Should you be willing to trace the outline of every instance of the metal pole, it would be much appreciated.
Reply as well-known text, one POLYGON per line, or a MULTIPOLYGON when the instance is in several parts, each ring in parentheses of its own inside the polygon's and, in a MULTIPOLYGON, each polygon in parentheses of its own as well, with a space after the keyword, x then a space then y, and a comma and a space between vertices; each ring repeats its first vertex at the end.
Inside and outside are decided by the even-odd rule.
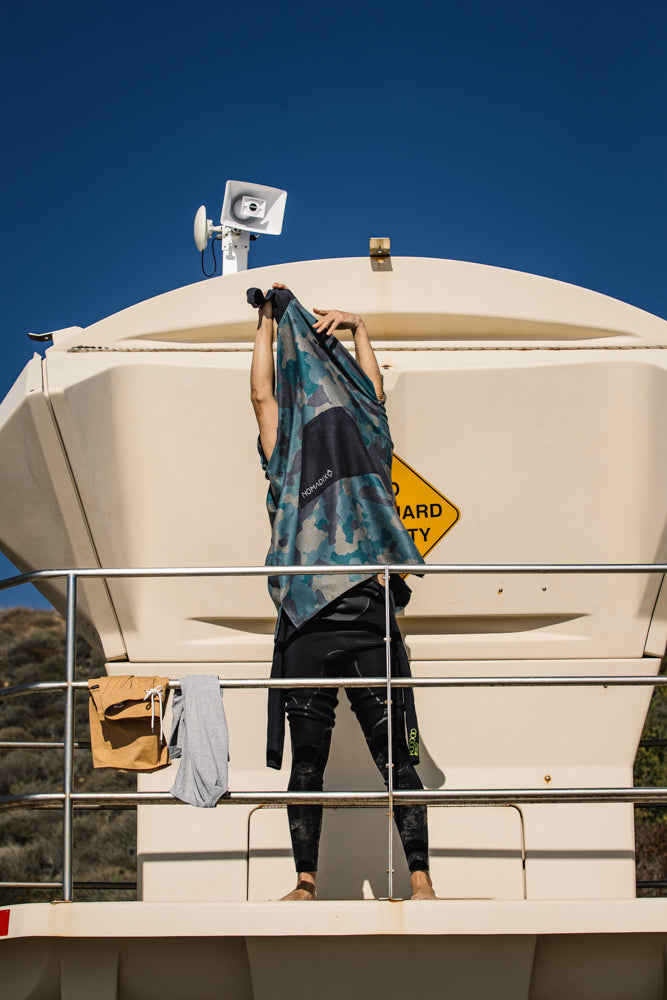
POLYGON ((387 765, 388 817, 388 898, 393 899, 393 818, 394 806, 393 802, 394 790, 393 741, 392 709, 391 670, 392 662, 391 649, 390 594, 389 586, 390 582, 388 565, 384 566, 385 613, 385 646, 386 680, 387 732, 387 765))
POLYGON ((73 806, 72 802, 74 723, 74 694, 76 623, 76 574, 70 573, 67 577, 66 646, 66 684, 63 778, 63 895, 63 901, 73 901, 72 847, 72 832, 73 806))

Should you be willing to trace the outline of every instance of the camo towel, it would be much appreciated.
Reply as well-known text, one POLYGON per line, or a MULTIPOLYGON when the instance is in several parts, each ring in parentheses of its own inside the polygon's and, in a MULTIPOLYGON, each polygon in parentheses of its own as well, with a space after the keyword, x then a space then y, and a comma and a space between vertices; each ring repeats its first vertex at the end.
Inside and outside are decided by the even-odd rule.
MULTIPOLYGON (((317 320, 292 297, 280 321, 277 340, 276 395, 279 407, 277 442, 269 461, 258 444, 262 465, 269 483, 267 503, 272 533, 266 564, 313 566, 331 564, 358 566, 389 563, 420 565, 424 562, 396 511, 391 479, 393 448, 384 403, 378 401, 373 384, 350 353, 333 335, 319 334, 312 326, 317 320)), ((344 575, 270 576, 268 582, 273 602, 298 628, 329 603, 372 574, 361 571, 344 575)))

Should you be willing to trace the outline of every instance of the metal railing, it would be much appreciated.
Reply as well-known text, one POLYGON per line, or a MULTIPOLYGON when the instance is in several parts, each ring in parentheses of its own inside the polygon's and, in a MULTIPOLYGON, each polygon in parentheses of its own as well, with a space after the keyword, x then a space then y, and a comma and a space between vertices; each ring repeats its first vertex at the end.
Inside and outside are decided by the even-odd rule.
MULTIPOLYGON (((77 882, 73 881, 73 809, 123 809, 145 804, 183 805, 168 793, 150 792, 85 793, 73 791, 73 751, 91 744, 74 742, 74 698, 76 689, 87 689, 87 683, 75 681, 75 657, 77 580, 85 579, 217 577, 285 575, 312 575, 314 566, 248 566, 234 567, 44 570, 25 573, 0 582, 0 591, 41 580, 66 579, 66 679, 62 682, 34 682, 0 690, 0 699, 36 692, 59 691, 65 692, 65 729, 63 742, 2 741, 0 748, 63 749, 63 790, 57 793, 30 793, 0 798, 0 811, 19 809, 63 809, 63 851, 62 882, 3 882, 0 887, 62 888, 63 901, 72 901, 74 888, 129 888, 135 883, 77 882)), ((649 806, 667 805, 667 787, 649 788, 481 789, 447 790, 443 789, 403 790, 394 789, 392 712, 388 710, 388 772, 386 792, 233 792, 222 797, 217 805, 264 805, 319 804, 336 808, 385 807, 388 815, 388 899, 393 898, 393 817, 396 804, 438 806, 502 805, 518 807, 523 804, 568 803, 633 803, 649 806)), ((667 676, 642 676, 594 675, 588 676, 460 677, 400 678, 392 676, 389 587, 390 575, 415 573, 415 566, 402 564, 355 566, 317 566, 317 574, 351 575, 382 575, 385 588, 386 675, 375 678, 219 679, 221 689, 320 687, 385 687, 388 707, 392 705, 392 687, 494 687, 661 686, 667 684, 667 676)), ((666 574, 667 564, 640 563, 636 564, 539 564, 421 565, 418 574, 666 574)), ((171 690, 179 688, 178 681, 169 681, 171 690)), ((640 882, 643 887, 659 883, 640 882)), ((525 851, 522 859, 525 881, 525 851)))

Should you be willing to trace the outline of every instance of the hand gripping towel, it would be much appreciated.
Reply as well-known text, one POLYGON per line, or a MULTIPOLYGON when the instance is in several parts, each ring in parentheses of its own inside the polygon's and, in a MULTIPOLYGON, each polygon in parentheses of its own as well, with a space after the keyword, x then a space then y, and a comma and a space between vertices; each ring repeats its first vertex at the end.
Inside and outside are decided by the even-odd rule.
POLYGON ((222 694, 217 677, 210 675, 196 675, 181 678, 179 682, 182 690, 174 692, 172 730, 169 742, 169 750, 172 758, 181 758, 178 774, 170 792, 172 796, 194 806, 208 808, 214 807, 222 795, 228 792, 228 737, 227 724, 222 701, 222 694))

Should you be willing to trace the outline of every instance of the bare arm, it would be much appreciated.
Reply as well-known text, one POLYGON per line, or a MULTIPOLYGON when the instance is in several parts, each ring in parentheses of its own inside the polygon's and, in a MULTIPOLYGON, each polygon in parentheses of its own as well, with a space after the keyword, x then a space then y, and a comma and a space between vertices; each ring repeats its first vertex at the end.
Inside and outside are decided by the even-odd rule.
POLYGON ((279 409, 275 394, 275 375, 273 353, 273 313, 271 303, 267 302, 259 311, 259 317, 252 358, 250 378, 251 400, 259 428, 260 444, 268 462, 276 445, 279 409))
POLYGON ((314 312, 323 318, 315 324, 315 329, 321 332, 332 333, 337 329, 348 329, 352 331, 355 347, 355 357, 361 368, 370 379, 373 384, 378 400, 383 401, 385 397, 380 369, 370 341, 368 333, 362 318, 357 315, 334 310, 324 310, 315 308, 314 312))

